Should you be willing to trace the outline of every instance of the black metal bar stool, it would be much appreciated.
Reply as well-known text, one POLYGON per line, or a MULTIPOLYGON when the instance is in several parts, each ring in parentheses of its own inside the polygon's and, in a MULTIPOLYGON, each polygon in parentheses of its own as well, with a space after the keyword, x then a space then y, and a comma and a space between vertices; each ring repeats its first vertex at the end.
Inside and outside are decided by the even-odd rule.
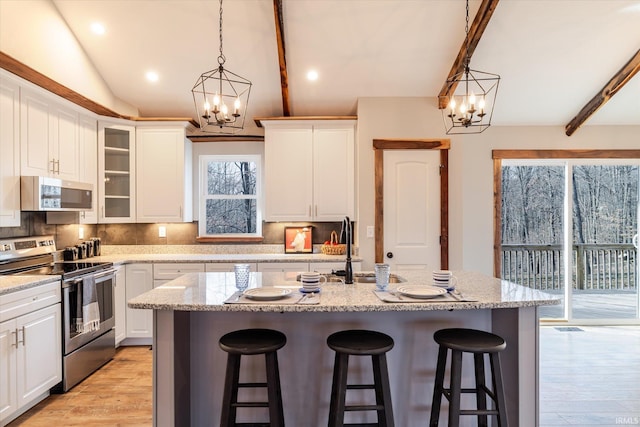
POLYGON ((327 339, 327 345, 336 352, 335 357, 330 405, 329 422, 329 427, 338 427, 344 426, 344 417, 345 411, 377 411, 378 424, 346 424, 346 425, 394 427, 391 395, 387 368, 386 353, 394 347, 394 340, 389 336, 379 332, 364 330, 347 330, 332 334, 327 339), (374 384, 347 384, 348 364, 349 356, 371 356, 372 360, 374 384), (375 389, 376 405, 346 405, 346 395, 348 389, 375 389))
POLYGON ((476 415, 478 419, 478 425, 486 427, 488 415, 497 416, 499 427, 508 427, 505 401, 499 353, 507 347, 504 339, 494 334, 488 332, 470 329, 453 328, 436 331, 433 339, 440 345, 439 349, 430 422, 430 427, 438 427, 441 402, 442 395, 449 400, 449 408, 448 427, 459 427, 459 419, 461 415, 476 415), (475 379, 475 389, 461 388, 462 370, 462 353, 472 353, 474 357, 475 379), (461 409, 461 393, 475 393, 477 409, 461 409), (485 353, 489 355, 492 379, 492 391, 487 387, 485 381, 484 357, 485 353), (448 350, 452 351, 449 388, 444 388, 444 380, 448 350), (495 409, 487 409, 487 396, 492 399, 495 404, 495 409))
POLYGON ((277 351, 286 344, 286 336, 278 331, 267 329, 247 329, 227 333, 219 340, 219 345, 228 355, 220 423, 221 427, 237 426, 236 419, 237 408, 248 408, 269 407, 269 422, 263 423, 252 423, 251 426, 284 426, 284 417, 277 356, 277 351), (264 353, 266 364, 266 383, 239 383, 241 355, 259 355, 264 353), (256 388, 258 387, 266 388, 268 402, 238 402, 238 388, 256 388))

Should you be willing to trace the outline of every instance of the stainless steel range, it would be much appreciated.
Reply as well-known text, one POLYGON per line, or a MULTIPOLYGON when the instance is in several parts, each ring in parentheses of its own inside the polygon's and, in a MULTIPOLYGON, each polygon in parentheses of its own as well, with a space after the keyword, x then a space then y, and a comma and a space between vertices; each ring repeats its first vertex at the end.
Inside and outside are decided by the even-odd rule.
POLYGON ((38 236, 5 240, 0 240, 0 275, 62 275, 62 315, 63 381, 53 390, 66 392, 110 360, 115 356, 115 340, 114 295, 115 273, 112 262, 91 262, 90 260, 54 262, 56 248, 53 236, 38 236))

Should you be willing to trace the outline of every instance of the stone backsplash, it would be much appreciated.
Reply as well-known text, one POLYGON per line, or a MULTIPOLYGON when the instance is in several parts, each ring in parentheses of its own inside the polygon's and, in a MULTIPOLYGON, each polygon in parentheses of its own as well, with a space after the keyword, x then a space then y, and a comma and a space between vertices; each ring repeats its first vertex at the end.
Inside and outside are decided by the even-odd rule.
MULTIPOLYGON (((46 212, 21 212, 21 227, 0 227, 0 238, 24 237, 39 235, 53 235, 58 249, 76 244, 80 241, 95 237, 101 238, 103 245, 124 245, 129 246, 148 245, 157 246, 161 245, 186 246, 182 249, 200 252, 196 247, 201 247, 204 253, 213 253, 214 248, 209 246, 220 246, 223 254, 233 250, 237 253, 251 253, 246 250, 265 253, 278 253, 283 250, 284 236, 284 228, 291 226, 313 226, 313 245, 320 245, 330 238, 331 231, 340 232, 341 222, 327 222, 291 223, 281 222, 275 223, 263 222, 263 243, 259 245, 223 244, 197 243, 198 223, 139 224, 135 223, 115 224, 47 224, 46 212), (166 237, 158 237, 158 228, 161 225, 166 227, 166 237), (81 228, 85 238, 79 239, 81 228)), ((172 247, 171 251, 179 250, 179 247, 172 247)))

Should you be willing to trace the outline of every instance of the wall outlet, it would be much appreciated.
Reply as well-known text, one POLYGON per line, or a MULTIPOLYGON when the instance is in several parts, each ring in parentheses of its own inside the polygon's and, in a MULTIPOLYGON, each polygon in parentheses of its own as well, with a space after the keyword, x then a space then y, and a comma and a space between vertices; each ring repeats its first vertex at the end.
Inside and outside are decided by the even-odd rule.
POLYGON ((375 237, 375 233, 374 226, 367 226, 366 230, 366 234, 367 238, 373 238, 375 237))
POLYGON ((80 239, 84 239, 84 227, 80 226, 82 227, 79 227, 78 232, 78 238, 80 239))
POLYGON ((158 234, 160 238, 162 238, 166 237, 166 226, 159 226, 158 230, 158 234))

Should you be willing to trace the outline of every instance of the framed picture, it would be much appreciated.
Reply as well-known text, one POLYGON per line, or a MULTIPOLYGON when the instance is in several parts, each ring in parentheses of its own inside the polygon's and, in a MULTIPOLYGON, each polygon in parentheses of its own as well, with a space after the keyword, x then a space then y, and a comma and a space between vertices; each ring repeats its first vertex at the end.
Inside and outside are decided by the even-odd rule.
POLYGON ((312 226, 304 226, 302 227, 285 227, 284 246, 285 244, 285 253, 312 253, 313 249, 312 238, 312 226))

